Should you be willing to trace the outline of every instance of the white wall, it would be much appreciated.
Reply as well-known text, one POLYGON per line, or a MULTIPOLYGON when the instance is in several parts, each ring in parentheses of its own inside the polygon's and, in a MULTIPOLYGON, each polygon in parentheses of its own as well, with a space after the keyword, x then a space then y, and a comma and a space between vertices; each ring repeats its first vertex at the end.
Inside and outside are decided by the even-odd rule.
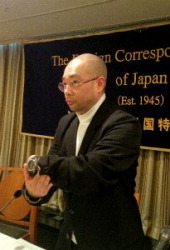
POLYGON ((91 29, 105 28, 110 26, 125 25, 136 23, 142 24, 146 22, 165 20, 170 20, 170 0, 0 0, 0 43, 20 39, 29 39, 46 35, 53 35, 55 34, 60 35, 71 32, 75 32, 91 29))

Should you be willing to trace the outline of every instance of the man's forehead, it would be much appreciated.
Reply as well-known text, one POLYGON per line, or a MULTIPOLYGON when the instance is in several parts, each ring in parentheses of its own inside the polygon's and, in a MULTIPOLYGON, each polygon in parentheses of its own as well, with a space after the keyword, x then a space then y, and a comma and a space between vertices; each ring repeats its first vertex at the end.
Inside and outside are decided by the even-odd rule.
POLYGON ((83 65, 80 60, 75 60, 71 62, 66 66, 66 67, 64 71, 63 78, 63 79, 66 78, 71 77, 69 78, 77 77, 81 77, 81 74, 82 76, 84 70, 82 69, 84 68, 83 65))

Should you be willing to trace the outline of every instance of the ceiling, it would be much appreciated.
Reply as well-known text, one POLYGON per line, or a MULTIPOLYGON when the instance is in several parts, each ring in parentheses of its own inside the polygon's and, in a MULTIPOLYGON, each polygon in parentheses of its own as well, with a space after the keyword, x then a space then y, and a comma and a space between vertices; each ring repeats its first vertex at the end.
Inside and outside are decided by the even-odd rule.
POLYGON ((0 43, 5 43, 20 40, 30 40, 39 39, 47 37, 54 37, 65 36, 71 34, 77 34, 83 32, 104 30, 109 28, 112 29, 136 25, 143 25, 152 23, 169 22, 170 18, 170 0, 0 0, 0 43))

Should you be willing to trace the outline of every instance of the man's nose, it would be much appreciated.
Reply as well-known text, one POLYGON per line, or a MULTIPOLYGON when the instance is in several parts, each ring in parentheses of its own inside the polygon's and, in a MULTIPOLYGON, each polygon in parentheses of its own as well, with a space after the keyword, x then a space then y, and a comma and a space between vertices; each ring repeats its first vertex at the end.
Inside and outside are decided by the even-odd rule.
POLYGON ((72 94, 73 92, 73 91, 69 84, 67 84, 64 89, 64 94, 69 95, 67 94, 72 94))

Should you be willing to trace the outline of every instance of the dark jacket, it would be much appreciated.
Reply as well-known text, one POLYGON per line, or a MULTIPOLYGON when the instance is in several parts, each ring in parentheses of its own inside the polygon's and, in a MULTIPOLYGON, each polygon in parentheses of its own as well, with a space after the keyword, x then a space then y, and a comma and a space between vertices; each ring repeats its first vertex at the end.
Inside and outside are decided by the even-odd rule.
POLYGON ((44 200, 47 200, 55 189, 59 188, 63 190, 67 206, 64 215, 64 221, 61 228, 57 250, 62 250, 69 249, 72 232, 74 231, 78 245, 78 249, 83 250, 104 250, 141 249, 139 248, 128 248, 135 243, 143 238, 143 234, 141 222, 137 204, 133 195, 134 193, 136 171, 140 145, 141 131, 138 120, 133 116, 105 100, 93 118, 88 128, 82 143, 78 156, 75 156, 76 133, 76 129, 78 125, 78 120, 75 113, 64 116, 60 121, 55 136, 54 141, 48 155, 41 158, 39 164, 42 169, 42 173, 50 175, 55 186, 44 200))

